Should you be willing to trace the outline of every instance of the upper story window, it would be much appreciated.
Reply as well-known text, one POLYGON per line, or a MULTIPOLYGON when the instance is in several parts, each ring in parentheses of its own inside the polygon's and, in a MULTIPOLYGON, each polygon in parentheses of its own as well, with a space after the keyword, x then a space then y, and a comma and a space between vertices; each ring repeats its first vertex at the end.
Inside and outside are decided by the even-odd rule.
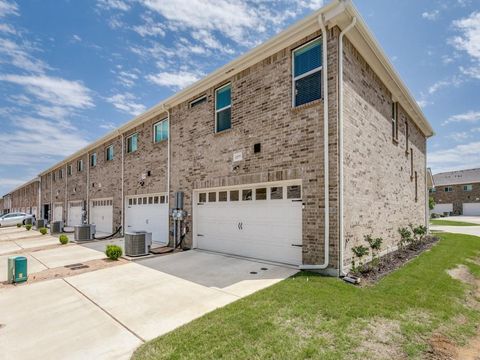
POLYGON ((436 193, 436 188, 430 188, 429 191, 429 193, 434 194, 432 193, 436 193))
POLYGON ((231 128, 231 84, 228 84, 215 90, 215 110, 216 122, 215 131, 220 132, 231 128))
POLYGON ((78 172, 82 172, 83 170, 83 160, 81 159, 82 160, 78 160, 77 163, 77 170, 78 172))
POLYGON ((392 102, 392 138, 397 141, 398 141, 398 102, 392 102))
POLYGON ((70 176, 72 175, 72 165, 68 165, 67 168, 67 175, 70 176))
POLYGON ((321 82, 322 76, 322 43, 320 39, 316 39, 293 51, 293 93, 294 95, 292 101, 294 107, 308 103, 321 98, 321 90, 322 86, 321 82))
POLYGON ((111 145, 106 148, 106 161, 110 161, 113 160, 114 156, 114 149, 113 145, 111 145))
POLYGON ((97 164, 97 155, 98 154, 94 153, 90 155, 90 165, 91 167, 95 167, 97 164))
POLYGON ((154 125, 154 142, 157 143, 168 139, 169 134, 168 129, 169 131, 169 124, 168 119, 164 119, 154 125))
POLYGON ((473 190, 473 185, 469 184, 470 185, 464 185, 463 187, 463 191, 469 192, 473 190))
POLYGON ((55 181, 56 181, 56 175, 54 172, 52 175, 52 180, 55 181))
POLYGON ((60 169, 58 173, 59 179, 62 179, 63 177, 63 169, 60 169))
POLYGON ((450 186, 444 188, 444 192, 453 192, 453 188, 450 186))
POLYGON ((131 153, 135 152, 138 148, 138 134, 136 133, 134 134, 133 134, 128 137, 127 138, 127 153, 131 153))
POLYGON ((190 108, 194 108, 194 107, 198 106, 207 102, 207 97, 204 95, 190 102, 190 108))

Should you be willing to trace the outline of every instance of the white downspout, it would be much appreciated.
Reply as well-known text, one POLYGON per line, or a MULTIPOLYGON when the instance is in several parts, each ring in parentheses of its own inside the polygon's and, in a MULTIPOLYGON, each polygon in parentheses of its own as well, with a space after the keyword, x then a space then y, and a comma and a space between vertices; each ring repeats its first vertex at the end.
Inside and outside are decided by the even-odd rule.
POLYGON ((42 212, 41 206, 42 190, 42 178, 43 177, 39 176, 38 201, 38 208, 36 216, 38 216, 37 220, 41 218, 42 212))
POLYGON ((122 234, 124 235, 125 234, 124 221, 125 223, 124 217, 125 219, 125 209, 124 188, 124 161, 125 147, 124 149, 125 143, 124 134, 119 131, 117 131, 121 138, 122 145, 121 148, 122 155, 121 156, 121 201, 122 205, 121 210, 122 208, 121 218, 121 222, 122 234))
POLYGON ((322 34, 323 60, 322 58, 323 74, 323 87, 324 101, 323 105, 324 109, 324 129, 323 133, 324 149, 324 260, 323 264, 311 265, 304 264, 299 266, 300 269, 305 270, 322 270, 327 268, 329 264, 329 140, 328 132, 329 128, 329 120, 328 85, 328 58, 327 54, 328 42, 326 29, 323 14, 318 16, 318 22, 320 26, 322 34))
POLYGON ((87 216, 85 220, 86 220, 87 224, 90 224, 90 209, 89 194, 90 174, 90 169, 91 163, 90 154, 91 153, 87 152, 87 164, 86 193, 86 210, 87 216))
POLYGON ((352 22, 340 33, 339 40, 339 104, 338 108, 339 114, 339 184, 339 240, 340 244, 339 259, 339 276, 344 276, 345 274, 343 270, 344 264, 344 246, 345 248, 344 239, 344 142, 343 125, 344 121, 343 110, 344 105, 343 86, 343 39, 346 33, 354 27, 356 23, 356 17, 353 17, 352 22))
POLYGON ((65 165, 65 174, 64 172, 65 180, 65 203, 64 216, 65 222, 64 220, 64 225, 65 227, 68 220, 68 174, 67 169, 68 165, 65 165))
POLYGON ((426 138, 425 143, 425 162, 424 164, 425 182, 425 225, 427 230, 427 234, 430 234, 430 230, 429 221, 430 217, 429 200, 430 197, 428 185, 427 162, 427 147, 428 143, 426 142, 428 141, 426 138))
POLYGON ((47 214, 47 219, 48 223, 50 223, 53 217, 53 176, 54 172, 53 170, 50 174, 50 203, 49 214, 47 214))
MULTIPOLYGON (((167 190, 168 206, 170 210, 170 194, 171 186, 170 181, 171 181, 170 177, 171 169, 171 132, 170 115, 170 111, 164 103, 163 106, 163 110, 167 113, 168 125, 167 151, 167 190)), ((170 219, 168 219, 167 224, 167 232, 168 236, 167 241, 167 245, 169 244, 170 232, 170 219)))

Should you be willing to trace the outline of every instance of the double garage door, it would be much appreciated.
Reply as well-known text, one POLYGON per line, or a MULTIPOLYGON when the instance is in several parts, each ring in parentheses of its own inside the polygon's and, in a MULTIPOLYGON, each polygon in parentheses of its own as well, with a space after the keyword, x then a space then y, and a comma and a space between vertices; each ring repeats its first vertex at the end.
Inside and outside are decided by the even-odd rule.
POLYGON ((166 244, 168 243, 168 225, 169 217, 168 196, 163 193, 161 194, 153 194, 132 196, 126 197, 125 212, 125 216, 126 232, 145 231, 152 233, 152 241, 157 243, 166 244))
POLYGON ((302 264, 302 190, 300 182, 272 183, 265 185, 246 186, 231 188, 221 188, 195 191, 195 233, 196 247, 200 249, 296 265, 302 264))

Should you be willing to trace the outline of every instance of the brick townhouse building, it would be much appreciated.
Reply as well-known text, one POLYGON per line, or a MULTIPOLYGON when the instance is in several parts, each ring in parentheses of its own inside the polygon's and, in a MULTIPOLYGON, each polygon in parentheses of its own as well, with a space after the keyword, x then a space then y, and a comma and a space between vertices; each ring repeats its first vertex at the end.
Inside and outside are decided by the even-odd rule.
POLYGON ((169 214, 176 191, 184 191, 190 231, 184 241, 190 247, 289 264, 338 275, 350 264, 352 247, 362 242, 365 234, 384 237, 384 251, 394 249, 398 240, 397 228, 411 223, 426 224, 428 216, 426 182, 426 139, 434 133, 427 120, 354 6, 348 1, 333 1, 263 44, 176 94, 40 174, 40 199, 36 200, 44 216, 50 215, 50 220, 64 220, 69 226, 78 223, 82 209, 87 210, 89 222, 95 223, 100 232, 111 233, 119 227, 126 231, 137 229, 151 231, 155 242, 168 243, 171 224, 169 214))
POLYGON ((430 193, 435 201, 435 207, 431 212, 436 214, 445 215, 455 215, 480 216, 480 168, 470 169, 439 173, 434 175, 434 187, 430 187, 430 193))

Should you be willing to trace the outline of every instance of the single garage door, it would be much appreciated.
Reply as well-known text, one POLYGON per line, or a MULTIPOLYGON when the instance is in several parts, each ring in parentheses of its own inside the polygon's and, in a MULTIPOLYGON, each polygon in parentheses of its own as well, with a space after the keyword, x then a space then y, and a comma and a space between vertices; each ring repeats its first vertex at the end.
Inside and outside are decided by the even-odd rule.
POLYGON ((141 231, 151 232, 153 241, 158 243, 167 244, 168 240, 168 226, 169 216, 168 197, 164 194, 150 194, 144 195, 130 196, 126 198, 125 214, 126 232, 141 231))
POLYGON ((62 204, 54 204, 53 219, 53 221, 62 221, 63 219, 63 208, 62 204))
POLYGON ((300 182, 294 183, 280 183, 208 190, 195 192, 196 205, 195 220, 196 247, 207 250, 284 263, 298 265, 302 263, 302 191, 300 182))
POLYGON ((463 206, 463 215, 472 216, 480 216, 480 203, 464 203, 463 206))
POLYGON ((431 212, 437 214, 442 214, 446 213, 449 214, 453 212, 453 205, 452 203, 448 203, 446 204, 436 204, 434 208, 431 212))
POLYGON ((68 205, 68 214, 67 225, 71 227, 82 224, 82 217, 83 201, 70 201, 68 205))
POLYGON ((109 234, 113 233, 113 199, 95 199, 90 202, 90 223, 96 225, 96 232, 98 233, 109 234))

